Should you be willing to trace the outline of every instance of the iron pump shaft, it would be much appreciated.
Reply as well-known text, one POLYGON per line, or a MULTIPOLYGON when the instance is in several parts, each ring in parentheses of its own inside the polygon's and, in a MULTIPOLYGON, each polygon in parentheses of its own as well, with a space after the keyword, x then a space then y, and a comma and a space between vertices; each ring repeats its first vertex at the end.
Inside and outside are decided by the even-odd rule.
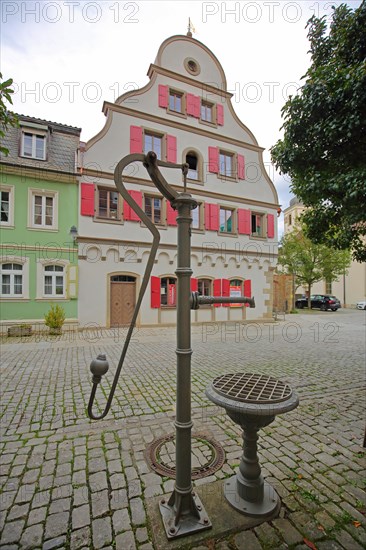
POLYGON ((153 151, 146 155, 134 154, 124 157, 117 165, 114 176, 116 186, 121 195, 150 231, 153 235, 153 241, 139 294, 105 409, 98 417, 92 411, 97 386, 108 367, 105 356, 98 356, 97 360, 93 361, 90 368, 93 374, 93 385, 87 412, 92 419, 104 418, 109 411, 144 294, 150 278, 160 238, 159 232, 151 220, 132 198, 123 184, 122 175, 124 168, 134 162, 142 162, 156 187, 177 211, 177 230, 178 234, 177 253, 177 346, 176 418, 175 422, 176 434, 176 478, 174 490, 168 501, 162 499, 159 506, 168 539, 191 534, 212 527, 211 523, 199 498, 193 491, 191 471, 191 432, 193 424, 191 418, 191 309, 197 309, 202 303, 247 303, 254 308, 254 299, 243 297, 203 297, 190 290, 190 282, 192 273, 191 264, 191 210, 197 207, 197 202, 186 190, 187 164, 180 165, 159 161, 153 151), (184 192, 178 193, 168 184, 159 170, 159 166, 181 169, 184 177, 184 192))

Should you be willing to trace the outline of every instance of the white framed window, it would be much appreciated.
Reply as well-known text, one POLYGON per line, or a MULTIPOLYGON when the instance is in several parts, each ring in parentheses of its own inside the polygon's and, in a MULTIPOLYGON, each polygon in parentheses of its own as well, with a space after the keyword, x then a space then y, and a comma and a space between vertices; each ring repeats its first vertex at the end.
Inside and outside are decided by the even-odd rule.
POLYGON ((43 293, 44 297, 65 297, 65 270, 64 266, 56 264, 46 265, 44 267, 43 293))
POLYGON ((42 189, 29 189, 29 202, 28 227, 36 229, 57 230, 58 226, 58 193, 54 191, 49 191, 42 189))
POLYGON ((144 134, 144 152, 145 154, 153 150, 156 154, 158 159, 162 161, 163 151, 163 135, 155 134, 151 132, 145 131, 144 134))
POLYGON ((146 214, 151 220, 154 224, 162 224, 163 222, 162 212, 163 206, 163 202, 162 198, 154 195, 144 194, 144 210, 146 214))
POLYGON ((121 205, 120 196, 118 192, 110 189, 102 188, 98 188, 98 207, 97 212, 99 217, 115 220, 121 220, 121 205))
POLYGON ((223 207, 220 207, 219 214, 219 229, 220 233, 236 233, 235 218, 235 209, 223 207))
POLYGON ((183 114, 185 111, 184 93, 182 92, 171 89, 169 89, 169 110, 174 112, 183 114))
POLYGON ((191 210, 192 222, 192 229, 202 230, 203 228, 203 203, 199 203, 196 209, 191 210))
POLYGON ((176 307, 176 289, 177 279, 174 277, 162 277, 161 280, 161 307, 176 307))
POLYGON ((219 174, 225 176, 234 178, 236 175, 235 159, 235 155, 232 153, 220 150, 219 155, 219 174))
POLYGON ((264 237, 265 235, 265 218, 264 214, 256 212, 252 212, 251 215, 251 235, 255 237, 264 237))
POLYGON ((23 130, 21 137, 21 156, 28 158, 31 158, 39 160, 46 160, 46 142, 47 138, 46 134, 42 133, 38 133, 27 130, 23 130))
POLYGON ((23 265, 16 263, 1 263, 1 296, 10 297, 23 297, 23 265))
POLYGON ((0 189, 1 216, 1 220, 0 222, 1 226, 8 227, 14 227, 14 186, 1 186, 0 189))
POLYGON ((206 101, 202 100, 201 103, 201 120, 205 122, 214 123, 214 104, 210 103, 206 101))
POLYGON ((0 265, 0 295, 2 300, 6 300, 9 299, 10 301, 28 299, 29 297, 29 258, 12 256, 7 256, 2 258, 0 265))

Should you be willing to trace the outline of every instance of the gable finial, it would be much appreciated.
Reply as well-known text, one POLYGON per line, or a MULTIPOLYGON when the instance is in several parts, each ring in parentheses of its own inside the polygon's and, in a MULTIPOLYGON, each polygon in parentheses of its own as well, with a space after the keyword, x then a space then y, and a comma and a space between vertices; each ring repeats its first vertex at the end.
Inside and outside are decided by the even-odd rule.
POLYGON ((196 33, 196 31, 190 18, 189 19, 188 25, 188 29, 187 36, 189 37, 193 37, 192 32, 196 33))

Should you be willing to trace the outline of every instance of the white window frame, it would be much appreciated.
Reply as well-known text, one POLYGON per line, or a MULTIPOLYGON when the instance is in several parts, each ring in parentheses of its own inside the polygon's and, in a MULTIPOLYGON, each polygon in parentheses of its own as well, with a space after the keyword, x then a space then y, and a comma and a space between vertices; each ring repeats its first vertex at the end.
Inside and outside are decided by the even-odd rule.
MULTIPOLYGON (((68 283, 69 277, 68 273, 70 268, 70 261, 61 259, 51 259, 37 259, 37 283, 36 300, 49 301, 53 302, 59 300, 64 301, 69 299, 69 292, 68 283), (64 269, 63 273, 64 283, 63 294, 45 294, 45 277, 47 273, 44 268, 51 265, 60 266, 64 269)), ((54 273, 56 277, 59 272, 53 272, 54 273)))
POLYGON ((1 221, 1 217, 0 220, 0 225, 3 227, 9 227, 13 228, 14 226, 14 186, 10 186, 2 185, 0 187, 0 192, 5 192, 9 193, 9 204, 8 221, 1 221))
POLYGON ((45 131, 32 129, 24 127, 21 133, 21 156, 28 159, 42 160, 46 160, 47 138, 47 132, 45 131), (25 135, 27 134, 32 136, 32 151, 31 155, 25 155, 25 135), (36 143, 37 137, 43 137, 43 152, 42 156, 37 156, 37 152, 36 143))
MULTIPOLYGON (((28 228, 33 229, 45 231, 58 231, 58 192, 44 189, 29 188, 28 195, 28 228), (34 224, 35 198, 36 195, 44 197, 53 197, 53 214, 52 225, 38 224, 34 224)), ((42 213, 42 222, 44 217, 42 213)))
MULTIPOLYGON (((29 299, 29 258, 25 257, 13 256, 3 256, 0 261, 0 265, 9 263, 14 264, 22 264, 22 272, 18 271, 18 274, 22 273, 22 294, 2 294, 2 277, 0 283, 0 293, 1 301, 21 301, 29 299)), ((1 271, 2 274, 2 268, 1 271)))
POLYGON ((165 142, 165 138, 166 134, 147 129, 144 129, 143 134, 143 148, 144 154, 148 153, 150 150, 154 151, 154 146, 152 141, 152 146, 151 148, 147 147, 145 147, 145 140, 147 136, 152 137, 153 141, 155 139, 160 139, 160 157, 156 152, 158 160, 164 160, 166 159, 165 142))

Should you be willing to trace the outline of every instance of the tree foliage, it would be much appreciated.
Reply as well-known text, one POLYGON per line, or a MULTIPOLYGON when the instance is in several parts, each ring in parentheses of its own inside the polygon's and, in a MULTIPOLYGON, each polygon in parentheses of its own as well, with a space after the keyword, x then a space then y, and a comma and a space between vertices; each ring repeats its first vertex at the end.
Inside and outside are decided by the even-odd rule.
POLYGON ((304 226, 285 235, 280 242, 278 264, 283 267, 285 272, 295 277, 295 283, 297 287, 301 285, 307 288, 309 295, 308 299, 310 309, 310 295, 313 284, 321 280, 332 282, 338 279, 338 277, 346 271, 350 264, 351 258, 350 252, 346 250, 336 250, 322 244, 315 244, 304 234, 304 226))
MULTIPOLYGON (((18 119, 16 115, 7 109, 6 102, 10 103, 12 106, 12 99, 11 94, 13 94, 13 90, 10 86, 13 84, 13 80, 9 79, 5 81, 2 81, 2 75, 0 72, 0 139, 4 138, 7 130, 10 126, 14 127, 18 126, 18 119)), ((6 156, 9 154, 9 150, 1 144, 0 146, 0 152, 6 156)))
POLYGON ((308 208, 303 215, 307 234, 314 242, 327 244, 338 249, 352 249, 354 258, 360 261, 366 261, 365 236, 366 232, 366 13, 366 0, 354 11, 344 4, 334 8, 329 33, 325 19, 313 17, 308 21, 308 36, 310 43, 311 65, 303 77, 304 83, 295 96, 289 98, 282 110, 284 136, 271 149, 272 159, 277 169, 291 177, 293 191, 308 208))

